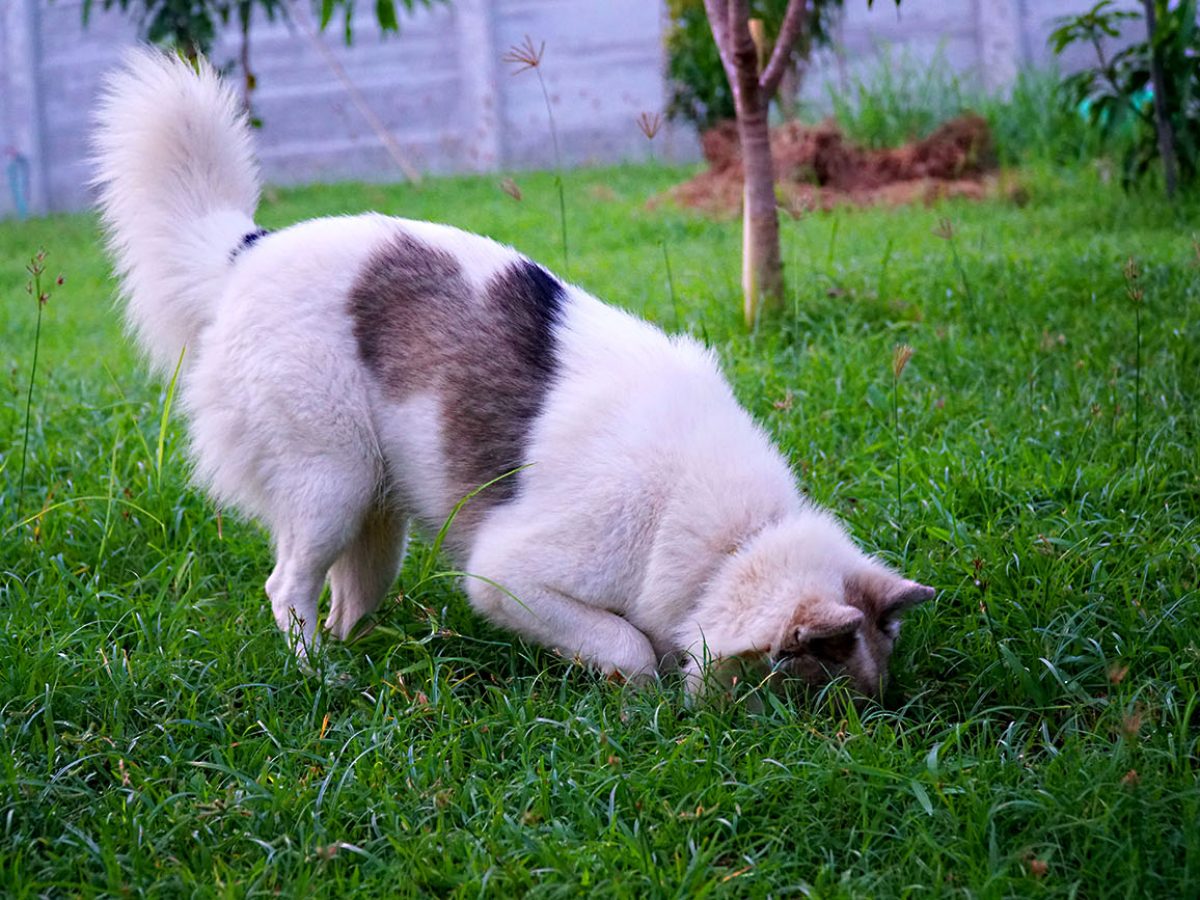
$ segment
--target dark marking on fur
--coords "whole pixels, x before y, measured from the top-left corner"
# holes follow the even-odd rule
[[[231,251],[230,260],[233,261],[242,252],[249,249],[260,239],[270,234],[268,229],[260,228],[255,231],[245,234],[237,246]]]
[[[350,294],[350,308],[360,357],[391,399],[399,401],[418,393],[435,392],[442,410],[440,437],[452,486],[458,497],[527,463],[526,446],[530,428],[541,409],[557,370],[554,328],[562,312],[563,286],[555,277],[529,260],[518,260],[496,274],[481,292],[470,286],[454,256],[405,234],[397,234],[366,265]],[[461,515],[473,521],[487,505],[513,498],[519,487],[519,473],[500,480],[467,504]]]

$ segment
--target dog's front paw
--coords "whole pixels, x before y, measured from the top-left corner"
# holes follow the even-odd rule
[[[626,682],[637,685],[644,685],[653,681],[657,673],[658,659],[649,641],[641,634],[625,638],[618,647],[610,648],[602,659],[597,660],[600,669],[610,680]]]

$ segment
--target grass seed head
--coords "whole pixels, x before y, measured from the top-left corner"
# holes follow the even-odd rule
[[[510,47],[501,58],[503,62],[516,66],[515,70],[512,74],[516,75],[528,70],[538,68],[544,56],[545,42],[535,47],[531,38],[527,34],[521,43]]]
[[[499,185],[502,191],[515,200],[519,202],[522,200],[522,193],[519,187],[511,177],[506,177],[501,181]]]
[[[940,218],[937,226],[932,233],[936,236],[944,240],[952,240],[955,234],[953,226],[949,218],[943,217]]]
[[[655,113],[641,112],[636,120],[638,126],[647,139],[653,140],[661,129],[663,123],[663,119],[661,113]]]
[[[49,292],[42,290],[41,279],[46,270],[45,261],[48,252],[43,249],[39,249],[26,266],[29,278],[25,286],[26,293],[36,297],[39,307],[44,307],[48,302],[51,296]],[[54,280],[57,286],[63,285],[65,279],[61,274]]]
[[[892,370],[895,379],[899,380],[905,367],[914,354],[913,348],[907,344],[898,344],[894,349],[892,361]]]
[[[1144,299],[1144,292],[1139,283],[1141,275],[1139,266],[1133,257],[1129,257],[1124,265],[1123,270],[1126,286],[1126,293],[1131,302],[1136,305],[1140,305]]]

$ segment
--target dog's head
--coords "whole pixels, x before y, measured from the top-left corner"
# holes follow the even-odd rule
[[[832,517],[814,509],[767,528],[737,551],[713,586],[712,602],[720,611],[719,644],[710,649],[723,657],[758,658],[778,673],[796,677],[815,687],[845,677],[860,693],[877,697],[886,685],[889,662],[905,610],[934,597],[934,589],[907,579],[859,550]]]

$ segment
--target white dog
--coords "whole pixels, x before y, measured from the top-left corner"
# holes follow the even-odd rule
[[[607,671],[640,678],[682,664],[693,686],[707,660],[768,655],[775,668],[818,684],[843,674],[866,694],[880,691],[902,610],[934,594],[861,553],[831,516],[803,499],[783,458],[737,402],[710,352],[606,305],[502,244],[446,226],[375,215],[316,219],[267,235],[253,221],[260,187],[249,130],[238,100],[213,72],[145,49],[132,54],[106,85],[96,139],[100,203],[126,302],[127,321],[158,372],[171,374],[182,354],[181,391],[198,478],[216,500],[261,520],[272,536],[276,565],[265,585],[277,623],[304,649],[316,638],[319,597],[328,578],[333,601],[324,627],[341,639],[384,599],[399,571],[409,522],[435,533],[463,498],[482,486],[453,521],[447,541],[474,609],[492,621]]]

